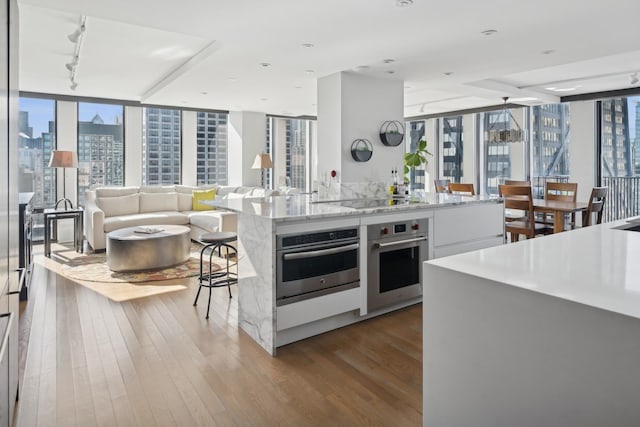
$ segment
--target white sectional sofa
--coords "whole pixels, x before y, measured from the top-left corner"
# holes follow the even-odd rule
[[[277,192],[255,187],[242,187],[213,185],[198,187],[177,185],[173,186],[103,187],[85,192],[84,219],[84,236],[94,250],[106,249],[106,235],[113,230],[134,226],[168,224],[189,226],[191,230],[191,238],[196,239],[203,233],[218,231],[236,231],[237,222],[235,213],[222,210],[192,210],[192,191],[216,189],[216,198],[233,197],[261,197],[277,195]]]

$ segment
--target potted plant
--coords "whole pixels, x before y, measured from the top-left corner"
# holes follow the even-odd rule
[[[418,143],[416,148],[414,152],[404,153],[404,180],[406,184],[410,183],[409,173],[417,167],[426,166],[428,162],[427,156],[431,156],[431,154],[427,149],[427,142],[425,139],[421,139]]]

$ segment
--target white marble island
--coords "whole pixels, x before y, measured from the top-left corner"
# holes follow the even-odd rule
[[[236,212],[238,216],[239,282],[239,326],[271,354],[275,354],[276,347],[412,304],[420,302],[420,298],[372,312],[367,307],[366,283],[367,279],[367,225],[388,222],[428,218],[428,259],[440,253],[453,253],[480,247],[487,247],[502,243],[503,227],[503,206],[501,200],[479,196],[472,197],[426,193],[410,202],[361,209],[336,205],[325,201],[319,203],[315,197],[304,195],[219,200],[212,203],[216,207]],[[276,306],[276,240],[278,235],[355,227],[359,229],[360,249],[359,257],[360,283],[359,287],[282,306]]]
[[[426,262],[423,269],[424,357],[424,426],[466,426],[636,426],[640,425],[640,293],[640,233],[614,228],[626,225],[624,220]]]

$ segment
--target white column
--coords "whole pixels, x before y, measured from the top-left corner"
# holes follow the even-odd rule
[[[396,168],[400,171],[403,167],[403,143],[395,147],[384,146],[380,141],[379,132],[381,125],[386,121],[396,120],[404,124],[403,105],[404,97],[402,81],[371,77],[349,72],[341,72],[318,79],[318,145],[317,150],[318,166],[317,170],[319,175],[331,170],[337,170],[341,182],[388,181],[391,168]],[[357,162],[351,157],[350,149],[352,142],[357,138],[369,139],[373,146],[373,157],[367,162]]]
[[[569,148],[569,162],[570,182],[578,182],[578,192],[577,199],[580,201],[587,201],[593,186],[596,184],[596,156],[595,158],[597,140],[596,136],[595,109],[595,101],[580,101],[570,103],[570,114],[571,126]]]
[[[517,180],[525,180],[525,155],[530,155],[525,152],[525,143],[519,142],[510,144],[511,174],[510,179]],[[525,108],[513,109],[512,113],[515,120],[521,127],[525,126]],[[515,123],[511,122],[512,129],[516,127]]]
[[[280,183],[286,175],[286,123],[285,119],[279,118],[274,118],[272,126],[272,158],[274,162],[273,177],[273,184],[275,189],[278,189]]]
[[[59,101],[57,102],[56,123],[56,150],[60,150],[73,151],[77,153],[78,148],[77,133],[77,102]],[[61,168],[56,170],[57,182],[57,199],[62,198],[65,191],[63,187],[64,180],[62,176],[66,176],[66,197],[72,201],[75,207],[77,204],[77,169],[63,169]]]
[[[193,111],[182,111],[182,155],[181,176],[183,185],[196,186],[197,184],[197,112]]]
[[[437,119],[427,119],[425,122],[425,139],[427,142],[427,150],[433,154],[427,158],[428,162],[425,169],[425,190],[429,192],[434,192],[435,190],[434,180],[439,178],[437,170],[439,159],[439,148],[437,143],[438,139],[436,125]]]
[[[463,150],[463,175],[462,182],[467,183],[473,183],[477,193],[480,193],[481,186],[479,185],[476,167],[476,145],[474,142],[476,138],[476,122],[474,114],[466,114],[462,116]]]
[[[250,168],[257,154],[265,151],[266,141],[266,115],[262,112],[251,112],[241,111],[239,112],[230,112],[228,126],[229,150],[228,163],[229,161],[228,176],[228,185],[237,185],[260,186],[260,171]]]
[[[124,117],[124,177],[126,186],[140,186],[142,183],[142,115],[143,111],[142,107],[125,106]]]

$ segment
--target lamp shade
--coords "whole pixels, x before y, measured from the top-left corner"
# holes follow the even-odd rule
[[[48,166],[54,168],[77,168],[77,154],[73,151],[52,150],[51,157]]]
[[[267,153],[259,153],[261,154],[257,154],[253,164],[251,168],[254,169],[263,169],[272,168],[273,164],[269,154]]]

